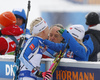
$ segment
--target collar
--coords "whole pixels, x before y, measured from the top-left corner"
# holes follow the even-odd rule
[[[88,28],[90,29],[96,30],[100,31],[100,24],[95,25]]]
[[[40,40],[42,43],[44,41],[41,37],[37,36],[35,37]]]

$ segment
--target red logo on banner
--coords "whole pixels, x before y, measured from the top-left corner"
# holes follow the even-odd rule
[[[35,47],[34,44],[32,44],[29,46],[32,51]]]

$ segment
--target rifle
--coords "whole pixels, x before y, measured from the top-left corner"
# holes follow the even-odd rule
[[[13,80],[17,80],[18,78],[19,71],[20,67],[20,63],[19,59],[18,59],[21,53],[23,46],[25,42],[25,37],[26,29],[28,18],[29,13],[30,9],[30,1],[28,1],[28,8],[26,20],[25,22],[25,26],[24,33],[20,39],[18,46],[16,46],[15,55],[14,65],[13,70],[13,76],[14,74]]]
[[[69,46],[69,44],[70,40],[69,40],[66,46],[65,50],[60,50],[59,55],[57,55],[49,69],[52,73],[50,74],[53,74],[57,67],[60,62],[60,61],[63,57],[64,54],[66,50]],[[64,49],[65,44],[63,47]],[[42,79],[45,80],[47,79]]]

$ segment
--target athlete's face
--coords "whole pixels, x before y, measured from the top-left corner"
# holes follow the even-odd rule
[[[23,24],[23,19],[21,18],[16,18],[16,23],[19,27],[20,26]]]
[[[54,26],[54,27],[50,29],[49,36],[49,40],[54,42],[57,43],[62,43],[60,42],[64,39],[63,38],[57,31],[61,29],[62,28],[60,28],[56,26]]]

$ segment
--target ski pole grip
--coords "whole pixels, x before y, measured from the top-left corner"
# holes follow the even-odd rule
[[[30,12],[30,6],[31,8],[30,4],[30,0],[28,2],[28,9]]]

